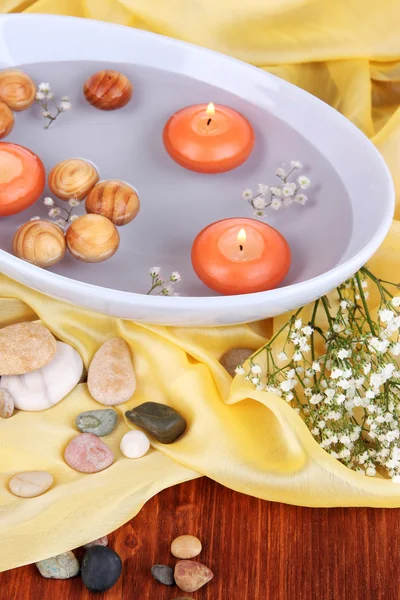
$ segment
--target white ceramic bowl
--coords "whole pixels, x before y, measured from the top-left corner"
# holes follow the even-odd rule
[[[46,216],[42,203],[16,216],[0,219],[0,270],[8,276],[46,294],[74,304],[119,317],[157,324],[190,326],[227,325],[270,317],[307,303],[324,294],[356,272],[378,248],[389,229],[394,209],[394,193],[391,178],[382,158],[365,136],[335,110],[303,91],[259,69],[204,49],[134,29],[87,20],[53,16],[11,15],[0,17],[0,69],[18,65],[38,81],[49,81],[58,95],[71,95],[73,110],[62,116],[45,132],[38,106],[17,115],[15,130],[6,140],[28,146],[42,157],[47,170],[60,160],[78,155],[97,164],[101,177],[125,179],[139,190],[142,209],[133,223],[121,229],[121,248],[111,260],[93,266],[68,258],[47,272],[10,255],[11,239],[16,227],[36,214]],[[252,216],[249,205],[240,198],[243,189],[274,181],[274,172],[283,160],[302,160],[314,185],[309,189],[310,202],[304,207],[296,206],[272,215],[269,222],[284,234],[292,249],[293,263],[289,275],[278,290],[235,296],[217,296],[197,279],[190,264],[190,248],[195,235],[208,223],[231,216]],[[169,116],[186,105],[211,101],[229,105],[246,115],[255,128],[256,147],[248,162],[228,174],[208,175],[192,173],[174,164],[162,146],[162,129]],[[106,66],[126,72],[136,86],[133,99],[124,109],[107,113],[94,109],[83,99],[82,84],[91,73]],[[149,266],[161,266],[165,274],[177,269],[184,275],[179,297],[145,296]]]

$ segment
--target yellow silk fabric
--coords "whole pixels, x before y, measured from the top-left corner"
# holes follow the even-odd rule
[[[61,458],[66,445],[76,433],[73,420],[78,413],[99,407],[82,383],[55,408],[39,413],[18,412],[12,419],[0,421],[0,571],[32,562],[78,546],[117,528],[137,513],[147,499],[166,487],[204,474],[236,490],[270,500],[309,506],[357,506],[400,507],[400,486],[383,479],[372,479],[352,472],[326,454],[314,440],[299,416],[279,397],[255,390],[238,377],[232,382],[217,360],[228,348],[242,346],[257,349],[283,316],[270,323],[212,329],[162,328],[123,321],[71,307],[41,295],[0,275],[0,325],[39,318],[58,338],[76,347],[87,366],[100,343],[112,336],[123,336],[133,351],[139,386],[133,400],[117,410],[122,414],[118,428],[105,440],[116,453],[116,464],[102,473],[84,476],[70,469]],[[59,0],[0,0],[0,12],[54,13],[94,18],[146,29],[222,51],[259,66],[295,83],[331,104],[360,127],[373,140],[391,169],[399,198],[400,190],[400,43],[399,29],[400,5],[398,0],[283,0]],[[148,400],[168,403],[184,415],[189,425],[186,435],[170,447],[154,443],[148,456],[139,460],[127,460],[119,451],[119,440],[129,428],[123,417],[124,410]],[[11,496],[6,485],[10,476],[19,470],[46,469],[55,475],[55,486],[44,495],[27,501]],[[400,222],[394,221],[389,236],[370,264],[385,279],[399,279]]]

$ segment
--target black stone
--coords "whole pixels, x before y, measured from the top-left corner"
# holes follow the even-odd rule
[[[184,432],[186,428],[186,421],[179,413],[172,408],[163,404],[152,402],[147,402],[132,410],[125,412],[126,416],[130,421],[150,434],[160,442],[166,444],[174,443]]]
[[[163,584],[170,586],[175,584],[174,575],[174,569],[168,566],[158,564],[151,567],[151,572],[154,579]]]
[[[90,548],[85,553],[81,566],[81,576],[84,584],[89,591],[96,593],[103,592],[110,589],[117,581],[121,575],[122,565],[122,561],[118,554],[109,548],[97,545]]]

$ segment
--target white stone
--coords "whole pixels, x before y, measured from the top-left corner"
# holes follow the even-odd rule
[[[24,472],[14,475],[10,480],[8,485],[11,492],[15,495],[24,498],[30,498],[38,496],[48,490],[53,483],[53,477],[50,473],[43,471],[31,471],[29,472]]]
[[[1,387],[9,391],[14,400],[15,407],[21,410],[30,411],[40,411],[50,408],[62,400],[79,382],[83,371],[83,362],[77,351],[70,345],[57,341],[57,348],[56,353],[49,363],[40,369],[23,375],[9,376],[3,376],[1,380]]]
[[[129,458],[139,458],[145,455],[148,451],[150,447],[150,442],[147,436],[141,431],[137,430],[133,430],[125,434],[122,439],[120,445],[120,449],[123,455]]]

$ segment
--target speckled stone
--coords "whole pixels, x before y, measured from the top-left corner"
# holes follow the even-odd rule
[[[196,537],[191,535],[183,535],[178,537],[172,542],[171,547],[171,553],[176,557],[182,559],[189,559],[193,558],[197,556],[201,553],[202,549],[202,545],[200,540]]]
[[[10,479],[8,484],[11,492],[16,496],[24,498],[31,498],[39,496],[49,489],[53,483],[53,476],[49,473],[45,471],[29,471],[27,472],[22,472],[15,475]]]
[[[175,442],[184,432],[186,428],[186,421],[176,410],[166,405],[154,402],[147,402],[125,413],[127,418],[136,425],[143,429],[150,434],[161,443],[168,444]]]
[[[88,548],[99,545],[102,546],[107,546],[108,544],[108,538],[107,536],[103,536],[95,540],[84,545],[83,547],[87,549]]]
[[[254,354],[255,350],[247,348],[232,348],[222,355],[219,361],[232,377],[236,376],[235,370],[238,366],[243,364],[252,354]]]
[[[10,325],[0,329],[0,375],[22,375],[33,371],[43,367],[52,359],[56,352],[56,340],[49,330],[40,323],[34,322],[27,322]]]
[[[170,586],[175,585],[174,572],[174,568],[164,565],[158,564],[151,567],[151,573],[154,579],[160,583]]]
[[[109,406],[118,405],[127,401],[131,398],[136,388],[136,379],[130,349],[126,341],[119,338],[112,338],[103,343],[95,354],[89,367],[88,374],[87,383],[89,391],[92,397],[101,404]]]
[[[0,418],[9,418],[13,415],[14,411],[14,401],[12,396],[10,392],[4,388],[0,388]]]
[[[207,567],[200,563],[188,560],[182,560],[177,563],[175,567],[174,577],[177,585],[182,591],[191,593],[197,591],[213,578],[213,572]]]
[[[87,550],[82,561],[81,570],[82,581],[89,591],[96,593],[107,591],[117,582],[121,574],[122,568],[122,562],[118,554],[107,547],[96,545]]]
[[[118,415],[116,411],[112,409],[102,409],[98,410],[93,410],[82,413],[76,418],[76,427],[83,433],[90,433],[100,437],[110,434],[116,427],[118,420]]]
[[[79,472],[86,473],[95,473],[103,470],[109,467],[114,461],[114,456],[110,448],[95,435],[87,433],[82,433],[74,438],[68,445],[65,450],[64,455],[65,460],[69,466]]]
[[[41,575],[46,578],[57,579],[68,579],[76,576],[79,572],[79,563],[72,551],[69,551],[53,557],[37,562],[36,565]]]

